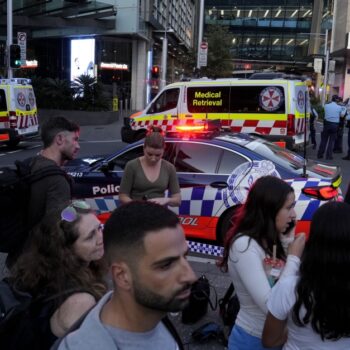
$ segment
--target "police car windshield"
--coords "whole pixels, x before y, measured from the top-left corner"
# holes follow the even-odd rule
[[[282,148],[274,144],[262,139],[257,138],[245,144],[245,147],[253,151],[263,157],[263,158],[271,160],[274,163],[294,171],[302,170],[304,162],[304,158],[293,152],[285,148]]]

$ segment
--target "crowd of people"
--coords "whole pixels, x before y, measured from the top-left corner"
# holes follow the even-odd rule
[[[179,206],[181,202],[180,189],[174,166],[162,159],[165,142],[160,130],[154,130],[144,138],[144,156],[128,162],[120,188],[120,206],[114,210],[103,227],[87,202],[72,200],[69,181],[63,176],[54,176],[39,184],[38,193],[34,199],[38,211],[26,241],[12,256],[9,279],[17,289],[32,296],[32,305],[14,329],[14,333],[0,334],[0,343],[4,348],[21,350],[26,348],[67,350],[90,349],[183,349],[182,340],[166,314],[181,311],[189,302],[191,287],[197,278],[187,259],[188,245],[178,217],[168,206]],[[249,190],[246,201],[235,214],[233,227],[227,232],[221,268],[229,273],[238,297],[240,309],[228,342],[228,350],[303,349],[350,349],[350,315],[348,310],[350,287],[348,273],[350,261],[350,205],[344,202],[330,202],[321,206],[313,216],[308,241],[303,233],[295,236],[296,217],[294,189],[284,181],[274,176],[263,176],[256,180]],[[44,148],[31,164],[34,168],[49,163],[60,167],[65,161],[73,158],[79,149],[79,127],[60,116],[52,119],[41,129]],[[334,136],[333,127],[326,125],[320,149],[325,149],[325,133]]]
[[[321,160],[326,152],[326,160],[333,160],[333,153],[343,153],[343,133],[346,126],[348,129],[348,146],[347,155],[342,159],[346,160],[350,160],[350,104],[348,99],[343,102],[339,96],[333,94],[331,101],[324,105],[324,112],[323,129],[321,133],[321,141],[317,153],[317,158]],[[310,135],[314,150],[316,148],[315,127],[314,123],[318,116],[317,112],[314,107],[311,107],[310,120]]]

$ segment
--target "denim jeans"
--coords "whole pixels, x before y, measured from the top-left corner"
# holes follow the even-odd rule
[[[228,350],[269,350],[273,349],[274,350],[279,350],[283,347],[267,348],[263,346],[260,338],[253,336],[249,334],[241,327],[235,325],[233,328],[229,337],[228,346]]]

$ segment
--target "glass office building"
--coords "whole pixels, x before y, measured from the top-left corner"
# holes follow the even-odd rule
[[[327,17],[327,1],[299,0],[286,0],[278,1],[274,0],[256,1],[242,0],[230,1],[205,0],[205,28],[208,29],[208,25],[220,25],[228,27],[231,37],[231,43],[230,50],[235,68],[262,68],[269,65],[277,65],[305,67],[310,60],[310,55],[322,52],[325,40],[319,40],[317,47],[310,52],[311,45],[317,36],[323,37],[320,19]]]

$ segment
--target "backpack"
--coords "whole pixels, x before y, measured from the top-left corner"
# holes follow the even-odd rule
[[[53,295],[49,297],[44,294],[34,298],[31,294],[18,290],[9,278],[4,278],[0,283],[0,340],[1,348],[6,349],[14,349],[18,350],[27,349],[45,350],[50,348],[57,338],[51,331],[50,323],[50,319],[55,311],[64,300],[74,293],[81,292],[82,290],[74,288]]]
[[[213,288],[214,293],[215,297],[214,305],[210,298],[210,289],[211,285],[205,275],[203,275],[191,286],[191,292],[188,305],[182,310],[182,323],[187,324],[191,324],[195,323],[205,316],[208,310],[208,305],[210,305],[211,309],[215,310],[217,306],[217,297],[215,289]]]
[[[223,298],[219,300],[219,312],[225,326],[227,326],[229,329],[228,335],[230,333],[235,323],[238,312],[239,312],[240,306],[238,298],[235,292],[233,283],[231,283],[225,294]]]
[[[7,253],[15,251],[24,244],[29,232],[32,227],[28,227],[27,223],[28,209],[30,197],[30,188],[33,183],[39,181],[45,177],[56,175],[68,176],[63,170],[54,165],[51,165],[37,171],[31,173],[31,167],[32,157],[24,161],[15,161],[16,168],[4,167],[0,169],[0,252]]]

